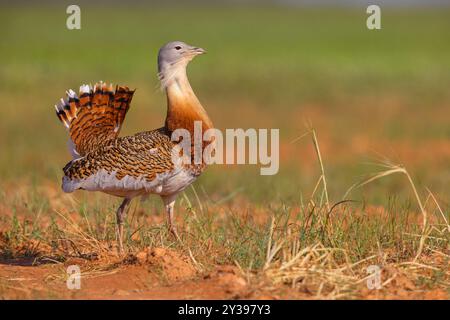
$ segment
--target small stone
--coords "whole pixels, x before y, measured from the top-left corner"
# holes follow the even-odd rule
[[[117,289],[113,291],[113,295],[122,296],[128,296],[130,293],[124,290],[118,289]]]

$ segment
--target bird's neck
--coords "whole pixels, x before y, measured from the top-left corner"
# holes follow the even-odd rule
[[[191,137],[194,137],[194,121],[201,121],[203,132],[214,127],[209,117],[193,91],[186,74],[186,67],[182,65],[167,72],[161,73],[161,82],[166,91],[168,108],[167,109],[167,115],[165,123],[166,128],[171,132],[177,129],[185,129],[191,132]]]

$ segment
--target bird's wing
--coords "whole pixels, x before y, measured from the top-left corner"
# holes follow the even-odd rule
[[[130,106],[134,91],[125,86],[117,86],[113,91],[113,86],[100,82],[95,84],[94,88],[84,84],[80,88],[79,96],[72,90],[67,91],[67,99],[61,99],[59,104],[55,106],[57,115],[60,120],[68,129],[70,137],[70,142],[72,155],[76,158],[83,156],[109,141],[117,138],[126,114]]]
[[[164,128],[156,130],[137,134],[133,136],[121,137],[105,145],[81,158],[73,160],[64,167],[63,188],[65,192],[71,192],[77,189],[82,189],[94,191],[124,191],[143,190],[150,191],[157,186],[166,175],[173,172],[174,166],[171,155],[173,144]]]

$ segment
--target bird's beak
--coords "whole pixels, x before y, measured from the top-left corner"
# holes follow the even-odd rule
[[[202,48],[197,47],[193,47],[189,50],[193,53],[191,54],[198,55],[205,54],[206,52],[206,50]]]

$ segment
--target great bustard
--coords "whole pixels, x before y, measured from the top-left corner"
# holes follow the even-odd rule
[[[172,142],[171,135],[175,129],[185,129],[193,134],[195,121],[201,121],[203,131],[213,128],[213,124],[191,88],[186,73],[186,66],[196,56],[206,52],[202,48],[194,47],[176,40],[165,45],[158,52],[158,68],[161,85],[167,96],[167,115],[164,127],[151,131],[141,132],[132,136],[118,137],[120,129],[130,105],[134,92],[125,86],[117,86],[113,91],[113,86],[100,82],[93,87],[86,85],[80,87],[79,96],[72,90],[67,91],[67,97],[55,106],[58,117],[67,128],[70,136],[69,145],[73,158],[63,169],[62,189],[67,193],[79,189],[90,191],[101,191],[124,199],[117,211],[118,236],[119,250],[123,253],[123,226],[128,205],[134,197],[157,193],[162,198],[168,218],[169,230],[178,237],[173,220],[175,197],[196,179],[206,167],[204,162],[190,165],[175,163],[172,159],[172,151],[177,142]]]

